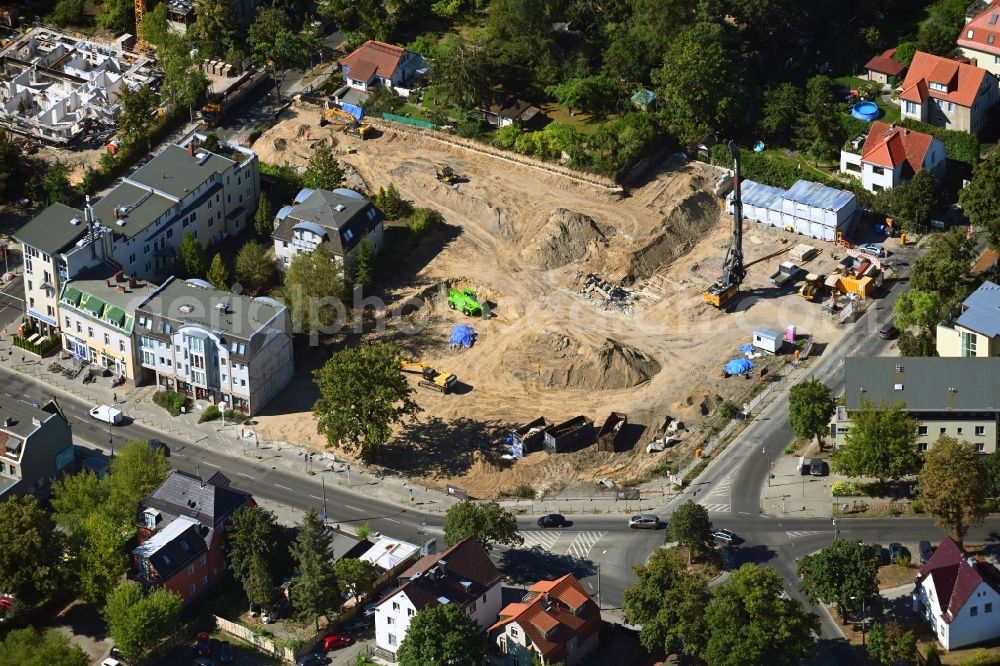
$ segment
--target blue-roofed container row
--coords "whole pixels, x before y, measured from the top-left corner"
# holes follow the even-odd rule
[[[756,221],[774,227],[788,229],[800,234],[828,241],[835,241],[838,230],[845,234],[849,231],[858,212],[857,201],[853,193],[802,180],[797,181],[789,191],[748,180],[743,180],[741,192],[744,207],[744,219]],[[731,215],[733,194],[731,192],[727,199],[727,210]]]

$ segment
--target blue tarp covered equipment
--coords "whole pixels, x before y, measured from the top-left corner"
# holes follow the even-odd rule
[[[457,344],[466,347],[471,347],[475,339],[475,332],[473,328],[466,324],[459,324],[452,329],[449,342],[451,344]]]
[[[753,365],[745,358],[731,359],[725,366],[726,373],[733,375],[742,374],[747,372],[753,368]]]
[[[752,353],[755,351],[753,345],[751,344],[745,344],[739,347],[740,352],[748,353]]]

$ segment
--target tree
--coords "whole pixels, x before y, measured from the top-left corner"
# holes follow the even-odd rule
[[[229,289],[229,273],[222,259],[221,253],[216,253],[214,256],[207,272],[206,279],[217,289],[225,291]]]
[[[61,27],[80,24],[83,17],[83,0],[59,0],[55,5],[51,13],[45,17],[46,21]]]
[[[598,74],[567,79],[561,83],[548,86],[545,91],[573,114],[573,108],[594,114],[605,112],[616,107],[622,98],[619,86],[614,80],[607,76]]]
[[[375,279],[377,267],[376,266],[375,247],[370,238],[366,237],[361,243],[358,248],[357,261],[354,278],[354,283],[359,286],[366,287],[371,286]]]
[[[280,7],[263,5],[258,8],[254,19],[247,32],[246,41],[252,59],[259,65],[272,65],[276,71],[307,66],[313,57],[320,49],[322,41],[311,26],[298,31],[291,26],[291,17]]]
[[[917,49],[916,43],[912,41],[903,41],[898,44],[894,55],[894,59],[905,67],[909,66]]]
[[[928,7],[928,18],[919,25],[917,36],[917,49],[940,56],[951,56],[955,50],[955,35],[959,34],[964,24],[964,7],[962,2],[933,2]]]
[[[398,368],[401,354],[397,345],[381,343],[355,348],[349,348],[336,352],[325,365],[313,374],[320,396],[313,408],[319,433],[325,435],[328,446],[340,446],[349,451],[360,450],[362,457],[368,460],[389,440],[394,425],[413,418],[421,409],[412,397],[413,389]]]
[[[798,601],[782,598],[783,582],[774,569],[753,564],[745,564],[733,572],[728,582],[715,589],[705,614],[709,637],[702,657],[709,666],[741,666],[745,664],[768,664],[772,666],[794,666],[812,654],[815,647],[813,637],[820,629],[819,619],[813,614],[807,613]]]
[[[897,343],[898,350],[901,357],[927,357],[936,356],[936,344],[933,336],[926,331],[922,331],[917,334],[904,330],[899,332]]]
[[[919,496],[927,513],[933,516],[957,543],[961,544],[970,525],[980,523],[988,513],[984,507],[988,480],[975,448],[972,444],[942,434],[924,455],[924,464],[919,474],[920,490]]]
[[[34,627],[14,629],[0,642],[0,654],[4,654],[4,665],[9,666],[87,666],[90,660],[80,647],[70,644],[69,639],[55,629],[49,629],[43,632]]]
[[[413,209],[411,204],[402,197],[394,185],[391,182],[387,188],[380,187],[372,204],[389,220],[395,220],[411,214]]]
[[[317,630],[319,630],[319,615],[328,615],[340,607],[340,590],[330,552],[332,541],[332,535],[326,531],[314,508],[311,508],[303,519],[297,538],[292,546],[292,554],[296,564],[299,576],[294,582],[291,591],[292,601],[302,615],[314,617]]]
[[[807,556],[798,562],[799,587],[811,603],[835,603],[842,618],[846,619],[848,609],[859,609],[863,603],[870,606],[879,594],[878,581],[879,553],[876,546],[865,544],[859,541],[839,540],[815,554]]]
[[[1000,497],[1000,456],[992,455],[980,456],[979,460],[984,478],[986,496],[992,498]]]
[[[240,508],[230,517],[223,539],[223,548],[228,566],[235,580],[241,584],[252,603],[264,604],[272,599],[274,586],[272,574],[283,577],[291,568],[288,537],[285,529],[278,524],[274,513],[255,505]]]
[[[355,558],[343,557],[335,563],[335,572],[342,588],[352,594],[359,603],[362,595],[371,590],[380,575],[378,568],[369,561]]]
[[[125,574],[129,566],[128,544],[135,536],[135,528],[131,525],[124,525],[103,512],[94,512],[85,519],[81,527],[83,542],[76,559],[70,567],[73,573],[74,587],[86,601],[97,607],[102,607],[108,593]]]
[[[646,649],[651,651],[662,650],[668,653],[679,647],[686,656],[698,656],[707,642],[707,628],[705,624],[705,611],[710,600],[710,593],[704,576],[699,573],[688,573],[676,552],[661,548],[653,551],[646,564],[633,567],[636,578],[635,583],[624,591],[623,604],[624,619],[630,624],[641,626],[640,641]]]
[[[491,552],[494,545],[517,546],[523,544],[523,539],[518,532],[516,518],[508,511],[504,509],[495,501],[483,502],[464,501],[452,506],[447,510],[444,528],[445,541],[450,548],[467,538],[473,538],[486,552]]]
[[[110,635],[129,663],[140,663],[147,657],[159,641],[176,629],[181,609],[181,601],[178,595],[164,588],[157,588],[145,595],[139,583],[132,581],[124,581],[109,593],[103,616],[108,624]]]
[[[985,160],[974,167],[970,184],[959,192],[959,203],[971,223],[987,230],[989,246],[995,249],[1000,248],[1000,177],[1000,151],[994,150]]]
[[[431,664],[449,664],[455,666],[479,666],[485,658],[486,652],[478,624],[473,618],[465,614],[457,604],[449,604],[426,606],[413,617],[397,653],[397,662],[402,666],[425,666]]]
[[[332,190],[341,186],[344,180],[344,172],[339,162],[335,158],[332,150],[327,144],[320,144],[316,148],[308,163],[303,176],[304,187],[316,189]]]
[[[796,436],[801,439],[815,438],[822,450],[824,434],[829,431],[829,421],[835,410],[836,405],[831,393],[830,388],[815,378],[811,378],[792,387],[789,393],[789,422]]]
[[[266,239],[270,238],[274,229],[274,219],[271,210],[269,201],[265,193],[261,192],[256,213],[255,214],[255,230],[258,235]]]
[[[80,473],[65,476],[53,484],[53,498],[51,502],[55,523],[71,531],[82,524],[90,515],[100,510],[108,498],[109,488],[107,483],[89,470],[85,470]]]
[[[23,166],[24,160],[20,150],[10,139],[8,133],[4,130],[0,128],[0,193],[6,192],[8,185],[11,181],[11,177],[19,172]]]
[[[248,241],[238,252],[235,261],[235,280],[242,288],[242,292],[254,297],[263,293],[274,280],[276,271],[274,262],[268,253],[268,248],[256,241]]]
[[[165,480],[170,468],[162,449],[150,447],[146,440],[133,440],[127,442],[112,460],[108,477],[109,491],[108,501],[110,514],[119,524],[134,525],[136,508],[141,500],[146,497]]]
[[[723,25],[712,23],[697,23],[681,32],[667,47],[662,68],[652,73],[653,82],[658,85],[664,101],[664,106],[671,125],[684,143],[692,143],[711,131],[727,130],[737,124],[747,110],[748,93],[746,68],[738,51],[731,48],[725,43]]]
[[[96,15],[97,26],[111,31],[115,34],[130,33],[135,34],[135,22],[134,3],[130,0],[107,0],[104,4],[104,11]]]
[[[881,664],[913,663],[916,658],[916,640],[912,631],[904,631],[897,622],[889,622],[888,624],[874,623],[868,634],[867,655]]]
[[[806,100],[806,111],[797,129],[799,143],[810,151],[816,159],[829,157],[837,152],[847,136],[840,121],[840,115],[834,103],[834,85],[832,80],[824,75],[813,76],[807,83]]]
[[[901,294],[893,306],[895,317],[895,324],[899,330],[904,330],[917,325],[933,337],[937,323],[941,320],[942,302],[940,293],[936,291],[923,291],[915,289],[909,289]]]
[[[294,256],[285,275],[284,283],[278,292],[289,310],[293,328],[297,332],[307,332],[311,335],[318,335],[320,328],[333,326],[343,314],[342,300],[346,293],[343,264],[332,255],[325,244],[321,244],[312,253],[299,253]],[[240,263],[238,255],[237,260],[238,276]]]
[[[767,139],[784,143],[788,142],[792,136],[795,124],[801,113],[801,91],[792,84],[786,82],[765,91],[763,97],[763,113],[758,127]]]
[[[676,541],[688,550],[688,565],[690,565],[694,553],[701,555],[710,552],[712,547],[711,522],[706,508],[689,500],[677,508],[669,522],[665,538],[669,541]]]
[[[118,92],[118,99],[121,109],[118,121],[118,133],[126,145],[134,145],[148,138],[149,133],[155,120],[154,110],[157,105],[156,95],[147,83],[135,89],[123,85]],[[130,1],[129,7],[133,6]]]
[[[434,66],[433,87],[443,98],[443,102],[463,107],[474,107],[487,102],[491,87],[491,78],[489,57],[484,48],[464,41],[459,36],[449,35],[440,44]]]
[[[890,406],[883,402],[878,405],[862,400],[861,408],[851,414],[851,426],[844,445],[833,453],[833,471],[850,476],[869,476],[877,478],[881,486],[888,479],[898,479],[917,470],[920,463],[920,456],[917,444],[917,421],[905,411],[903,405],[898,403]]]
[[[972,289],[974,279],[971,273],[971,266],[975,256],[975,240],[968,237],[964,230],[955,228],[945,233],[933,234],[930,239],[929,247],[925,253],[915,259],[912,265],[910,277],[910,289],[925,292],[937,292],[941,300],[941,310],[940,314],[942,318],[959,302],[965,298]]]
[[[14,596],[30,607],[39,604],[55,591],[58,585],[62,542],[61,534],[55,527],[51,514],[42,507],[33,495],[11,497],[0,504],[0,559],[0,590]]]
[[[365,115],[378,116],[384,113],[395,113],[406,101],[390,87],[382,85],[371,87],[369,96],[362,105]]]
[[[29,197],[46,205],[51,205],[56,203],[69,204],[74,196],[74,190],[69,181],[68,172],[63,164],[54,164],[49,167],[41,177],[35,177],[29,182],[30,192]]]
[[[183,236],[179,245],[177,253],[181,269],[186,277],[201,277],[205,275],[206,269],[206,263],[203,248],[191,232],[184,232]]]
[[[938,205],[940,197],[938,185],[930,171],[921,169],[909,182],[903,182],[889,190],[892,201],[892,213],[904,222],[906,229],[914,230],[927,227],[930,223],[931,215]]]
[[[195,5],[195,21],[189,29],[192,38],[198,41],[201,49],[205,51],[207,55],[222,55],[228,52],[236,43],[236,37],[239,26],[235,16],[232,3],[227,0],[202,0]]]

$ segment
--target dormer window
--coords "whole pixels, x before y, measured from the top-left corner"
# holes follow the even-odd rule
[[[929,82],[929,87],[933,90],[941,92],[948,92],[948,85],[936,82]]]
[[[157,509],[148,508],[143,513],[144,526],[148,529],[153,530],[157,529],[157,525],[161,519],[161,514]]]
[[[974,30],[973,29],[969,29],[967,32],[967,39],[973,39],[974,34]]]

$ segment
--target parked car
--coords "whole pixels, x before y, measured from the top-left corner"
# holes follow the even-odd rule
[[[640,514],[631,517],[629,520],[629,527],[635,529],[656,529],[659,527],[660,523],[658,516],[651,514]]]
[[[232,645],[229,643],[224,641],[220,643],[219,658],[220,662],[225,663],[232,663],[234,660],[234,651]]]
[[[193,666],[215,666],[215,662],[211,659],[206,657],[196,657],[193,661]]]
[[[538,527],[544,528],[555,527],[563,527],[566,523],[565,517],[560,514],[548,514],[539,518],[537,522]]]
[[[201,632],[197,634],[195,650],[198,655],[205,656],[209,656],[211,653],[211,644],[209,632]]]
[[[933,548],[930,541],[924,540],[919,542],[919,552],[921,564],[926,564],[933,554]]]
[[[888,548],[889,552],[889,559],[891,563],[894,563],[900,558],[904,555],[904,550],[901,544],[897,542],[890,543]]]
[[[322,642],[323,649],[327,651],[339,649],[350,645],[353,641],[352,637],[346,634],[332,634],[325,637]]]
[[[122,411],[110,406],[105,405],[101,405],[91,409],[88,414],[93,418],[114,425],[120,425],[124,419]]]
[[[879,243],[866,243],[858,246],[858,249],[866,253],[871,254],[877,257],[886,257],[888,254],[883,245]]]
[[[893,316],[879,329],[878,336],[884,339],[891,339],[898,335],[898,330],[895,325],[895,319]]]
[[[321,666],[329,663],[332,661],[325,654],[317,653],[309,653],[299,658],[296,662],[297,666]]]
[[[371,626],[373,618],[371,617],[365,617],[352,620],[343,624],[343,628],[347,631],[353,632],[355,633],[363,631]]]
[[[733,543],[737,537],[731,530],[721,529],[712,529],[711,535],[716,539],[728,543]]]
[[[825,472],[825,465],[823,460],[819,458],[813,458],[810,462],[809,471],[810,475],[815,476],[823,476]]]

